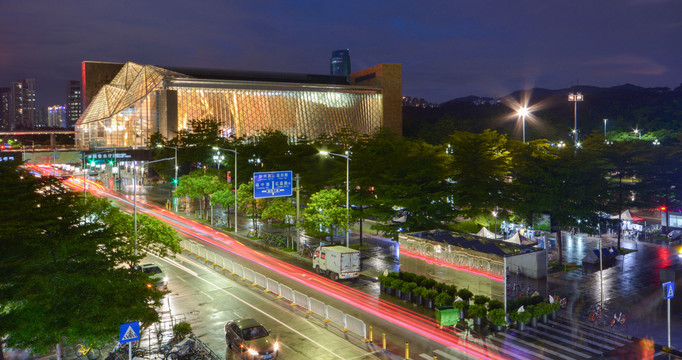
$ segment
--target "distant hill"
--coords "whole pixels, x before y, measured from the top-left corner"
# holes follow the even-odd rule
[[[682,132],[682,85],[673,90],[664,87],[646,88],[628,84],[606,88],[590,86],[575,86],[570,88],[554,90],[539,88],[516,91],[498,99],[486,97],[470,96],[455,99],[442,103],[439,107],[430,109],[409,107],[403,107],[403,134],[407,137],[422,138],[431,143],[441,143],[448,134],[455,130],[479,132],[489,128],[507,134],[513,139],[521,139],[521,127],[514,109],[521,99],[528,98],[528,106],[533,109],[533,118],[526,118],[526,138],[530,140],[541,138],[568,140],[574,123],[574,104],[568,101],[568,94],[579,92],[584,95],[584,101],[577,103],[577,123],[582,138],[596,131],[602,134],[604,127],[604,119],[608,119],[607,124],[607,131],[631,131],[636,128],[641,129],[644,133],[664,129],[676,132]]]

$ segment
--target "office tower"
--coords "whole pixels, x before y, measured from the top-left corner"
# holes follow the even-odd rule
[[[349,51],[348,49],[344,50],[339,50],[333,51],[330,61],[330,74],[334,76],[344,76],[348,80],[351,72],[351,67]]]
[[[36,121],[36,102],[35,79],[20,79],[19,81],[11,84],[9,99],[9,130],[24,129],[34,128]]]
[[[51,128],[65,128],[68,126],[67,121],[67,107],[62,105],[56,105],[48,107],[48,115],[47,126]]]
[[[10,88],[6,87],[2,87],[0,90],[0,130],[9,130],[10,126],[9,116]]]
[[[82,114],[82,99],[81,82],[72,80],[68,82],[67,91],[66,114],[66,128],[73,128],[75,123]]]

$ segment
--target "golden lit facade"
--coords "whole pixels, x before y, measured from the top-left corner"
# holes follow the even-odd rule
[[[159,133],[168,138],[176,137],[178,131],[188,128],[190,120],[201,119],[214,119],[219,122],[224,136],[246,137],[255,135],[262,130],[278,130],[294,139],[302,137],[315,138],[322,134],[333,134],[346,127],[367,135],[383,125],[383,100],[381,88],[367,86],[235,80],[194,78],[180,73],[149,65],[140,65],[128,62],[110,83],[101,88],[76,124],[77,144],[83,148],[106,147],[118,147],[131,148],[146,147],[150,134]]]

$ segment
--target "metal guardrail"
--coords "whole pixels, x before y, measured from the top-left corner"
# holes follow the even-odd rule
[[[295,290],[242,265],[234,262],[210,250],[206,247],[192,240],[182,240],[181,245],[182,249],[189,254],[203,259],[208,262],[220,267],[224,273],[234,275],[250,283],[274,294],[278,295],[278,298],[282,298],[304,309],[309,313],[317,315],[326,322],[331,322],[342,328],[344,332],[352,332],[362,337],[364,341],[367,341],[367,328],[365,323],[360,319],[344,313],[340,310],[328,305],[301,292]]]

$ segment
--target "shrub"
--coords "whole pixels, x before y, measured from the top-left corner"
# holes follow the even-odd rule
[[[455,285],[448,285],[446,292],[450,294],[453,298],[456,296],[457,292],[457,286]]]
[[[488,310],[491,311],[497,309],[504,309],[504,304],[502,301],[496,300],[491,300],[489,301],[488,302]]]
[[[423,296],[425,299],[435,299],[435,298],[438,294],[438,292],[436,290],[432,289],[426,289],[428,290],[424,291]]]
[[[448,294],[444,292],[440,292],[435,298],[434,303],[436,307],[439,307],[449,305],[452,301],[452,297]]]
[[[413,282],[410,282],[404,281],[400,289],[404,295],[405,294],[412,292],[416,287],[417,289],[417,284]]]
[[[399,279],[400,277],[400,273],[398,272],[390,272],[386,275],[389,277],[396,279],[396,278]]]
[[[400,290],[404,282],[400,279],[393,279],[391,282],[392,288],[398,290]]]
[[[484,305],[490,301],[490,298],[484,295],[475,295],[473,299],[474,299],[474,304],[479,305]]]
[[[428,278],[422,282],[421,286],[427,288],[427,289],[431,289],[435,286],[437,282],[433,279]]]
[[[531,317],[531,316],[530,312],[526,311],[519,313],[517,311],[513,311],[515,312],[510,313],[510,320],[515,321],[517,321],[524,324],[527,324]]]
[[[378,278],[378,282],[383,285],[385,285],[388,278],[389,280],[389,277],[383,275],[379,275]]]
[[[445,292],[448,286],[447,284],[443,283],[436,283],[434,287],[432,287],[440,293]]]
[[[424,281],[428,279],[426,277],[422,275],[419,275],[415,277],[414,282],[418,284],[420,287],[424,287],[423,284]]]
[[[415,282],[416,274],[408,272],[400,272],[400,276],[401,280],[408,282]]]
[[[536,318],[540,316],[540,314],[538,311],[537,307],[534,305],[527,305],[529,306],[525,307],[525,312],[527,312],[529,313],[531,317],[536,317]]]
[[[467,289],[465,288],[464,288],[457,291],[457,296],[458,296],[464,300],[465,302],[469,303],[470,299],[473,297],[473,293]]]
[[[461,310],[463,309],[467,309],[468,308],[468,304],[464,301],[454,301],[452,305],[453,307],[453,308]]]
[[[473,318],[485,318],[486,316],[486,311],[487,313],[485,306],[481,305],[470,305],[468,313],[468,317]]]
[[[554,303],[550,304],[551,308],[552,308],[552,312],[557,311],[560,309],[560,300],[559,298],[555,298],[554,301]]]
[[[531,305],[535,305],[540,303],[544,301],[544,297],[540,296],[542,295],[537,295],[529,298],[529,302]]]
[[[553,311],[552,309],[552,305],[547,302],[543,302],[535,306],[535,310],[539,315],[536,316],[548,315]]]
[[[493,325],[497,326],[501,326],[507,324],[506,319],[506,314],[503,308],[496,308],[496,309],[490,310],[487,315],[487,317]]]
[[[426,289],[422,287],[416,287],[412,292],[414,296],[423,296],[424,292],[428,289]]]
[[[189,323],[185,322],[180,322],[173,326],[173,337],[177,340],[183,339],[184,338],[192,332],[191,326]]]

